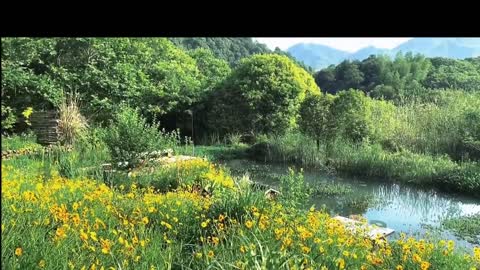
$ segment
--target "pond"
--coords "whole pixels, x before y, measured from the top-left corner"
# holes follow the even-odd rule
[[[449,194],[433,189],[424,189],[414,186],[378,180],[349,178],[329,175],[323,172],[312,170],[304,170],[304,179],[313,187],[327,183],[339,186],[348,186],[352,188],[350,193],[335,196],[325,195],[312,195],[310,205],[314,204],[318,210],[323,204],[332,215],[340,215],[344,216],[355,215],[361,215],[367,219],[369,223],[394,229],[395,233],[390,237],[394,238],[399,236],[401,232],[418,237],[422,237],[433,230],[442,238],[455,240],[459,246],[470,248],[474,245],[456,237],[450,232],[440,228],[441,221],[447,218],[463,216],[480,213],[480,199],[465,196],[457,194]],[[246,160],[231,160],[223,163],[235,175],[242,175],[248,172],[251,180],[274,187],[278,185],[278,177],[288,173],[288,165],[268,165]]]

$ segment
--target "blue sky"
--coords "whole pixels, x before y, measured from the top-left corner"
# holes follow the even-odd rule
[[[349,52],[354,52],[365,47],[372,46],[379,48],[386,48],[390,49],[395,47],[407,41],[412,38],[286,38],[253,38],[256,40],[267,45],[271,49],[278,47],[283,50],[286,50],[290,47],[298,43],[312,43],[325,45],[341,50]]]

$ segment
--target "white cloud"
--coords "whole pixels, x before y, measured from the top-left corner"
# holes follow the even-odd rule
[[[337,49],[342,50],[349,52],[354,52],[365,47],[372,46],[379,48],[386,48],[390,49],[395,47],[407,41],[412,38],[253,38],[256,40],[267,45],[271,49],[278,47],[283,50],[286,50],[290,47],[298,43],[312,43],[326,45]]]

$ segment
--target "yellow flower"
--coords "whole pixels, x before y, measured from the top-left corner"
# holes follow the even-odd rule
[[[455,243],[453,240],[449,240],[448,243],[448,248],[450,251],[454,249]]]
[[[220,222],[224,222],[223,221],[225,218],[226,217],[222,214],[220,214],[218,218],[219,223]]]
[[[429,269],[430,265],[430,263],[425,261],[424,260],[421,264],[421,270],[425,270]]]
[[[15,249],[15,255],[18,256],[22,256],[23,252],[22,248],[19,247]]]
[[[202,222],[201,225],[202,228],[206,228],[207,227],[207,223],[206,222]]]
[[[44,268],[46,264],[45,259],[44,261],[43,259],[39,261],[38,265],[40,268]]]
[[[214,253],[211,249],[208,253],[208,257],[211,258],[215,257],[214,256]]]
[[[212,237],[212,241],[214,245],[218,245],[219,241],[219,238],[217,237]]]
[[[105,239],[107,240],[102,239],[100,240],[102,248],[102,253],[107,254],[111,253],[110,252],[111,246],[112,245],[110,241],[111,240]]]
[[[337,260],[337,265],[339,268],[340,269],[345,269],[345,260],[342,258],[341,258]]]
[[[55,237],[57,240],[60,239],[67,237],[66,236],[65,228],[64,227],[60,227],[58,228],[57,228]]]
[[[204,255],[200,252],[196,252],[195,255],[196,258],[198,259],[202,258],[202,255]]]
[[[241,245],[240,249],[241,253],[245,253],[246,251],[246,247],[243,245]]]
[[[249,229],[251,229],[253,226],[253,222],[251,220],[247,220],[245,223],[246,227]]]
[[[98,241],[97,237],[95,236],[97,236],[95,232],[90,232],[90,238],[95,241]]]
[[[403,270],[404,269],[402,265],[397,265],[396,270]]]
[[[147,223],[148,225],[149,221],[148,216],[147,218],[146,216],[142,218],[142,223],[146,225]]]
[[[418,254],[414,254],[413,257],[413,261],[419,263],[423,260],[421,258]]]
[[[474,247],[474,257],[479,263],[480,261],[480,247]]]
[[[311,250],[312,249],[306,246],[302,246],[302,251],[305,255],[306,254],[310,253]]]

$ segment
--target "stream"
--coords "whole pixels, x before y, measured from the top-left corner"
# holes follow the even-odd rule
[[[382,227],[386,227],[396,230],[391,239],[399,236],[401,232],[420,238],[433,231],[443,239],[451,239],[456,241],[458,246],[471,249],[474,245],[457,237],[451,232],[445,229],[439,230],[441,221],[447,218],[463,216],[480,213],[480,199],[457,194],[449,194],[433,189],[426,189],[411,185],[402,184],[386,181],[353,178],[336,176],[313,170],[304,170],[304,180],[312,186],[324,183],[345,184],[351,187],[354,191],[347,194],[334,196],[314,195],[310,198],[309,206],[314,205],[318,209],[324,206],[333,215],[347,216],[352,215],[361,215],[367,219],[370,224],[376,224]],[[252,181],[268,185],[275,189],[279,183],[278,176],[287,174],[289,166],[280,164],[267,164],[246,160],[231,160],[223,163],[235,175],[240,176],[247,173]],[[364,204],[365,198],[369,200],[373,199],[374,203]]]

